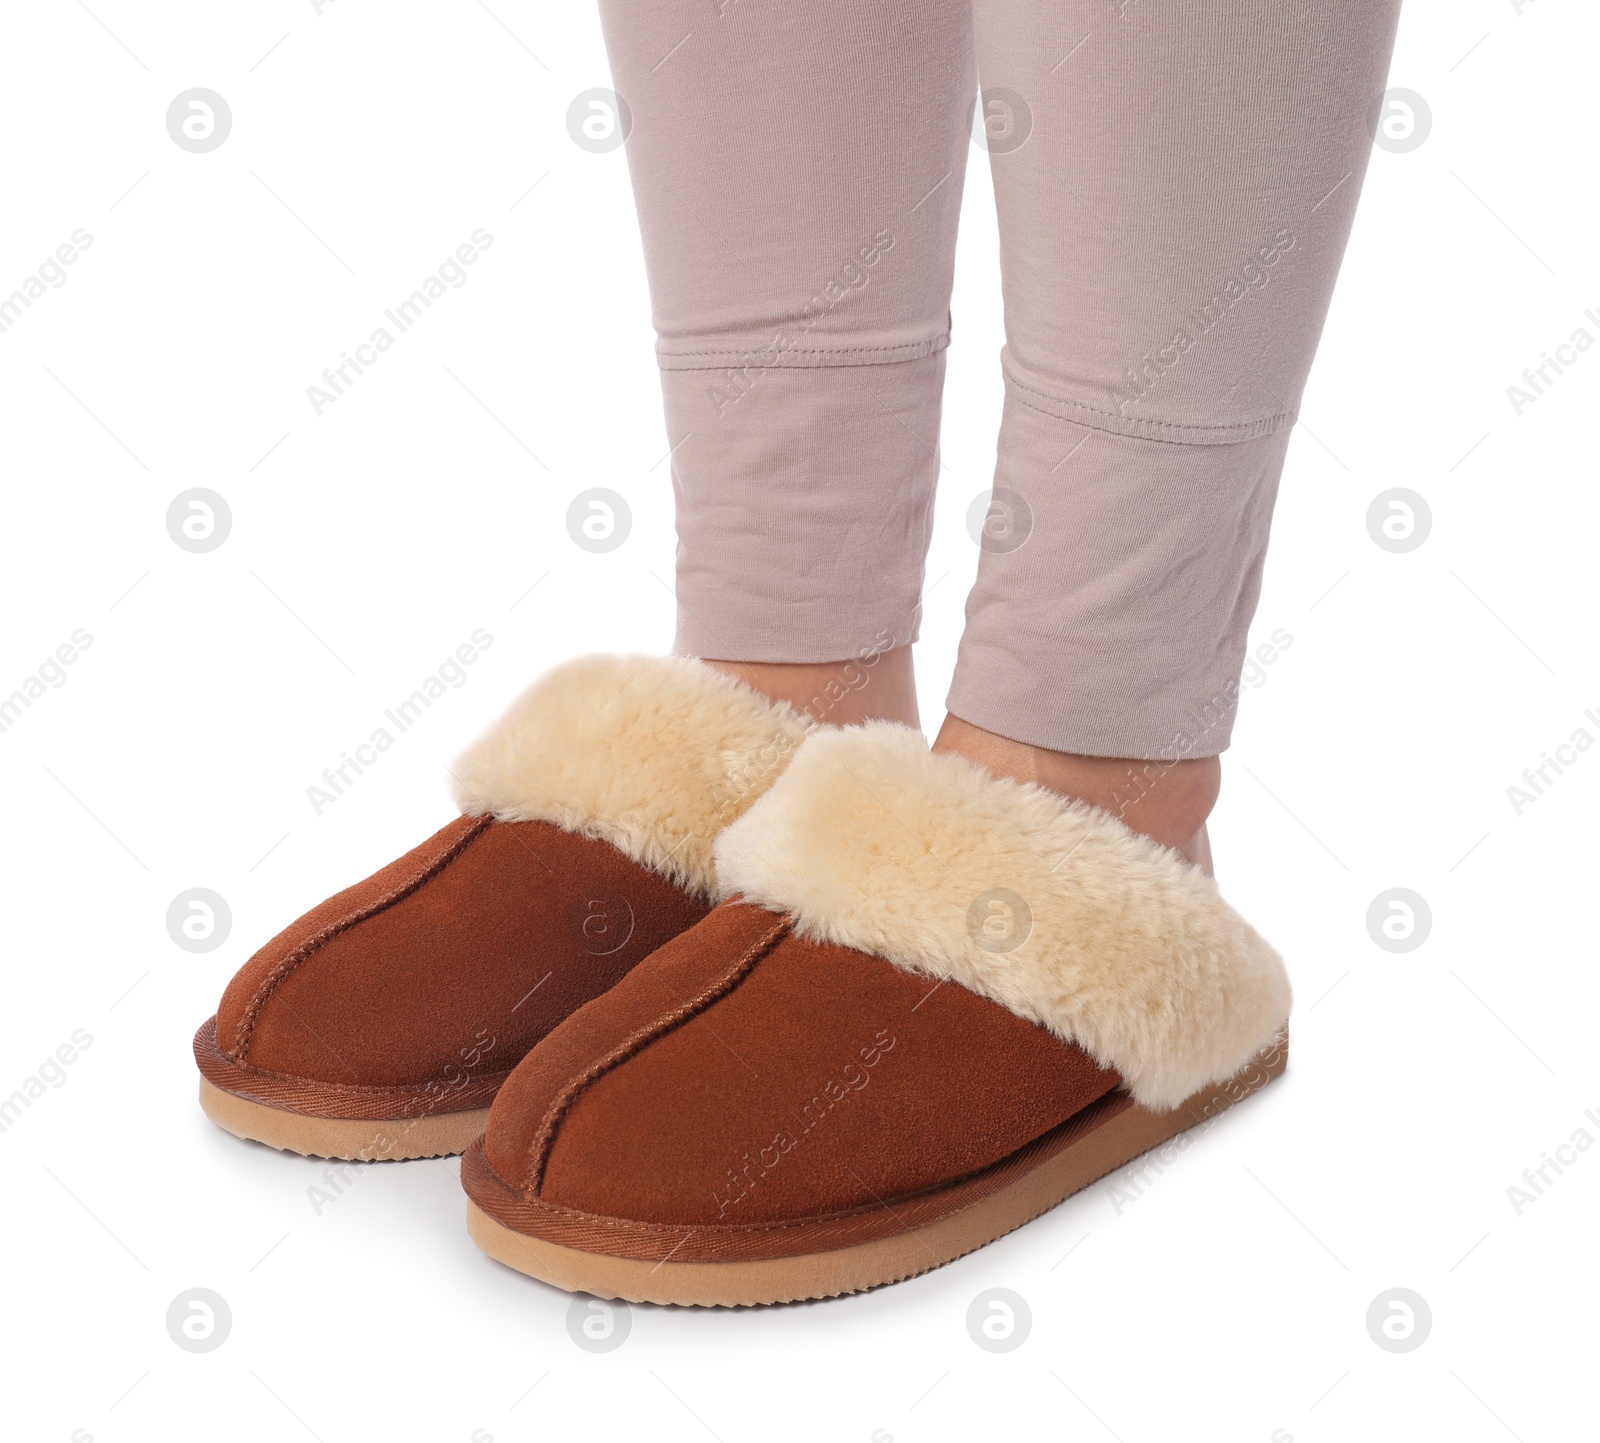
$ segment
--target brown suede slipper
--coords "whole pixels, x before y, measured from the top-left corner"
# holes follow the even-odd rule
[[[460,1153],[483,1129],[494,1094],[525,1054],[570,1013],[616,984],[647,955],[706,916],[715,889],[712,840],[773,784],[804,737],[807,721],[700,663],[680,658],[587,658],[561,666],[528,690],[451,769],[463,815],[378,873],[323,902],[274,938],[240,969],[194,1040],[202,1107],[226,1131],[289,1151],[371,1161]]]
[[[1258,1089],[1284,1069],[1290,990],[1280,958],[1219,896],[1213,881],[1105,813],[930,752],[915,730],[882,723],[812,736],[770,792],[719,838],[714,855],[725,903],[554,1030],[507,1080],[462,1168],[474,1241],[499,1261],[567,1290],[660,1303],[739,1305],[833,1296],[916,1275],[996,1239],[1136,1156]]]

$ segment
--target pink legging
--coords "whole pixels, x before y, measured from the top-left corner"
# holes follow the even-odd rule
[[[1214,755],[1227,745],[1283,458],[1357,204],[1397,20],[1398,0],[599,0],[617,89],[632,114],[628,150],[654,304],[677,508],[678,651],[694,656],[773,662],[841,661],[915,640],[937,470],[941,395],[959,202],[974,127],[986,134],[998,210],[1007,342],[1001,360],[1007,392],[991,503],[948,706],[960,719],[1022,742],[1079,754],[1170,759]]]

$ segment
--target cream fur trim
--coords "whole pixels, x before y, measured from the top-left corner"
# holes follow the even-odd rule
[[[746,810],[778,777],[812,725],[800,713],[764,697],[699,661],[678,657],[615,657],[596,654],[556,667],[516,699],[499,722],[462,754],[452,768],[456,801],[469,816],[491,813],[503,821],[540,820],[613,845],[630,857],[706,898],[716,891],[712,846],[716,833]]]
[[[714,856],[723,893],[794,915],[800,934],[875,954],[909,970],[959,983],[1068,1039],[1120,1074],[1140,1104],[1167,1110],[1203,1086],[1229,1077],[1278,1034],[1290,1011],[1290,985],[1280,957],[1221,899],[1213,880],[1104,812],[1035,786],[995,778],[959,757],[932,754],[918,731],[884,722],[812,735],[772,791],[718,838]]]

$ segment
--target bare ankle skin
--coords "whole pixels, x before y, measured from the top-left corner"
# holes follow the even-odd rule
[[[1034,783],[1108,811],[1133,829],[1178,852],[1185,860],[1212,875],[1212,859],[1205,824],[1220,792],[1220,758],[1214,757],[1174,762],[1084,756],[1038,748],[994,734],[951,715],[946,718],[932,749],[936,752],[954,752],[995,775]]]
[[[1212,875],[1212,858],[1205,823],[1220,793],[1220,760],[1215,757],[1177,762],[1095,757],[1048,750],[1017,742],[947,715],[932,750],[956,753],[994,775],[1034,783],[1110,812],[1131,828],[1178,852],[1185,860]],[[857,659],[825,663],[767,663],[705,658],[706,663],[773,699],[786,702],[818,723],[843,726],[879,719],[920,727],[910,645]]]
[[[854,659],[823,663],[765,663],[705,658],[705,664],[731,676],[772,699],[785,702],[820,724],[843,726],[874,720],[888,720],[919,728],[911,645]]]

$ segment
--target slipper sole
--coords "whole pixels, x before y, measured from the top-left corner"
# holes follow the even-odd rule
[[[199,1098],[202,1109],[213,1122],[236,1137],[307,1156],[354,1161],[396,1161],[462,1154],[483,1133],[493,1099],[506,1074],[470,1079],[457,1089],[439,1083],[391,1087],[356,1087],[294,1077],[251,1067],[226,1056],[217,1045],[214,1016],[199,1027],[192,1044],[200,1076]]]
[[[368,1120],[317,1117],[274,1108],[222,1090],[203,1077],[199,1081],[199,1101],[204,1112],[218,1126],[237,1137],[306,1156],[351,1161],[394,1161],[460,1155],[484,1132],[490,1108],[418,1117]]]
[[[840,1232],[838,1218],[765,1229],[765,1249],[783,1255],[707,1260],[682,1256],[698,1233],[702,1250],[718,1229],[652,1228],[627,1251],[657,1250],[654,1257],[590,1251],[508,1226],[483,1206],[537,1225],[542,1210],[555,1223],[545,1231],[627,1237],[630,1225],[620,1220],[577,1215],[509,1199],[509,1186],[492,1173],[477,1143],[463,1161],[463,1181],[469,1190],[468,1232],[487,1255],[518,1271],[567,1291],[632,1302],[710,1306],[745,1306],[818,1299],[854,1293],[917,1276],[996,1240],[1145,1153],[1241,1101],[1286,1070],[1288,1041],[1280,1038],[1226,1082],[1202,1089],[1170,1112],[1147,1111],[1122,1092],[1103,1100],[1040,1140],[981,1174],[919,1198],[909,1207],[884,1208],[886,1235],[840,1247],[805,1248],[807,1233],[819,1241]],[[932,1218],[909,1229],[894,1230],[895,1220],[909,1211]]]

